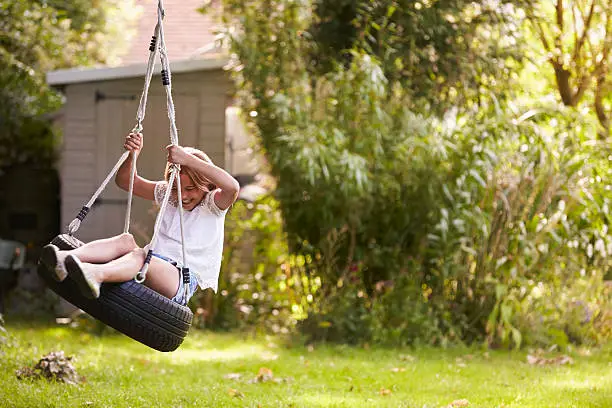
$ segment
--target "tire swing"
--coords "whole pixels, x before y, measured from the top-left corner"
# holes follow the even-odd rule
[[[171,300],[142,284],[145,280],[152,254],[154,250],[161,221],[169,200],[174,182],[177,182],[178,202],[181,203],[180,166],[174,165],[171,172],[169,183],[156,220],[153,235],[145,261],[140,271],[135,272],[134,280],[118,283],[102,283],[99,298],[90,299],[83,295],[75,282],[68,277],[61,282],[54,280],[43,262],[39,261],[38,273],[50,288],[60,296],[98,320],[139,342],[159,351],[166,352],[173,351],[181,345],[190,328],[193,316],[190,309]],[[141,132],[145,111],[148,91],[158,49],[162,66],[161,75],[163,85],[166,90],[171,143],[178,146],[178,134],[175,122],[174,106],[171,93],[171,75],[165,45],[162,21],[164,16],[163,1],[158,0],[158,19],[149,49],[150,53],[145,78],[145,84],[137,114],[137,124],[132,132]],[[69,250],[79,247],[84,244],[74,236],[93,204],[120,167],[131,153],[126,150],[98,189],[73,221],[69,224],[67,233],[58,235],[50,242],[62,250]],[[132,152],[132,163],[124,230],[125,234],[129,229],[134,180],[136,172],[136,156]],[[183,265],[186,265],[183,226],[183,209],[179,204],[180,226],[183,249]],[[182,266],[183,284],[189,284],[188,267]]]

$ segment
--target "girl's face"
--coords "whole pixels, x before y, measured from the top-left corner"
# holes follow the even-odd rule
[[[193,210],[202,200],[205,196],[206,192],[198,188],[193,181],[189,175],[181,173],[180,175],[181,189],[181,196],[182,200],[183,208],[188,211]]]

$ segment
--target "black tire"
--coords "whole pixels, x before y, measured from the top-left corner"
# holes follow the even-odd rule
[[[89,299],[82,294],[75,282],[68,277],[62,282],[55,281],[43,263],[39,262],[38,273],[48,286],[52,290],[72,304],[104,323],[127,335],[133,339],[159,351],[166,352],[173,351],[181,345],[191,325],[193,314],[189,308],[178,304],[147,287],[132,280],[121,283],[103,283],[100,292],[100,297],[96,299]],[[81,241],[67,234],[60,234],[50,242],[63,250],[73,249],[83,245]]]

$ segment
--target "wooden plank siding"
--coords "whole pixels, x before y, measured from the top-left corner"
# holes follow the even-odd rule
[[[90,88],[83,84],[78,84],[66,88],[65,123],[61,153],[60,167],[61,197],[62,206],[60,218],[62,227],[66,227],[74,218],[93,192],[92,187],[95,181],[95,126],[94,96]]]

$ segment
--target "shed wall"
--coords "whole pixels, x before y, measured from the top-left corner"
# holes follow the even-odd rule
[[[144,78],[129,78],[124,79],[66,85],[65,91],[66,99],[64,122],[64,136],[61,150],[60,175],[62,193],[61,220],[62,226],[67,226],[91,197],[115,164],[123,151],[123,140],[136,124],[136,114],[144,82]],[[205,151],[218,166],[225,167],[225,148],[226,144],[225,111],[232,89],[228,76],[223,70],[209,70],[172,75],[172,86],[180,144],[195,146]],[[150,87],[145,119],[143,123],[144,147],[138,162],[138,174],[152,180],[162,179],[165,163],[165,146],[170,143],[169,121],[167,115],[165,91],[159,77],[154,77]],[[117,188],[112,179],[76,235],[85,241],[122,233],[128,194]],[[135,197],[132,209],[132,231],[141,243],[149,242],[155,217],[155,212],[150,202]]]

